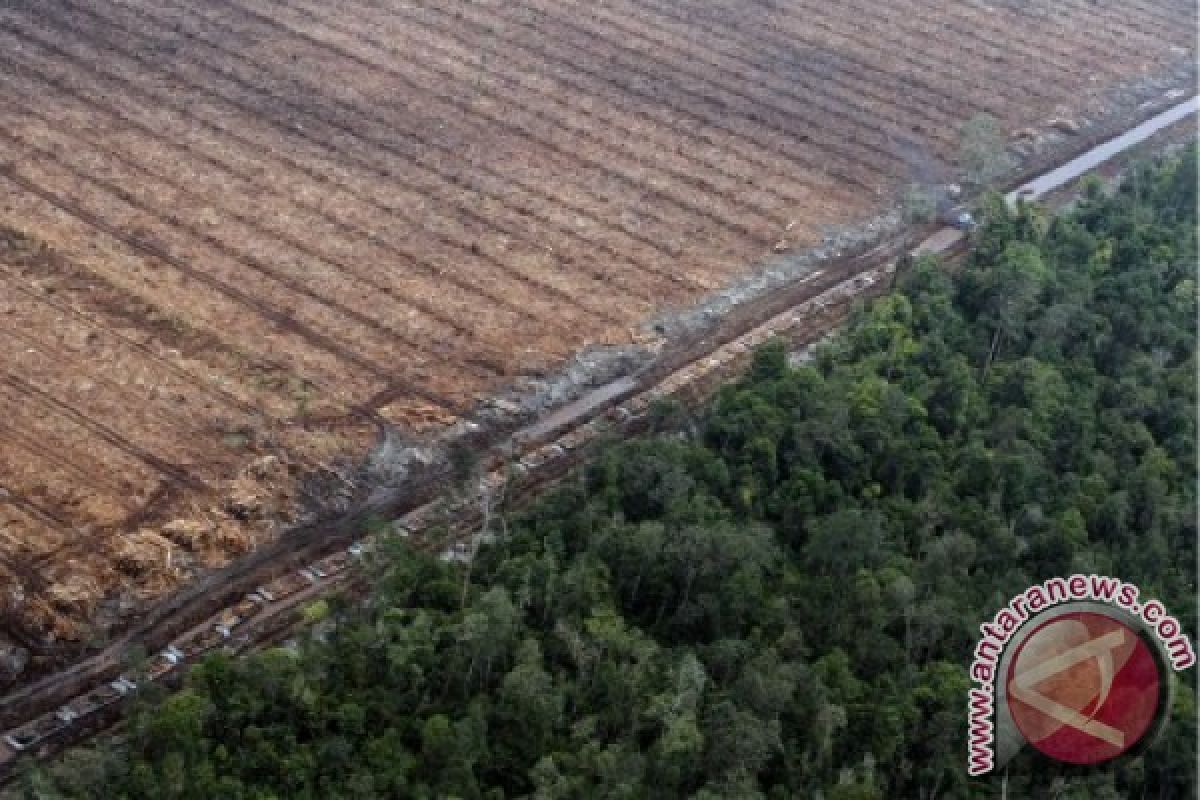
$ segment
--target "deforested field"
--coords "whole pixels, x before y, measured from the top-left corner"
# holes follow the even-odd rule
[[[201,568],[220,564],[277,532],[303,498],[300,478],[367,450],[381,421],[417,433],[448,425],[519,376],[545,373],[588,344],[627,344],[647,315],[697,300],[775,254],[817,243],[828,227],[868,218],[909,182],[953,165],[964,120],[988,112],[1010,133],[1060,117],[1134,112],[1112,90],[1179,69],[1194,58],[1195,5],[1189,0],[998,0],[994,2],[758,0],[0,0],[0,579],[3,634],[34,653],[115,625]]]

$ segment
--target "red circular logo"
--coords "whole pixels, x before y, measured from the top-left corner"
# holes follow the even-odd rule
[[[1020,645],[1010,663],[1007,678],[1007,700],[1015,725],[1030,744],[1047,756],[1071,764],[1089,765],[1107,761],[1131,749],[1148,733],[1159,712],[1161,690],[1164,684],[1160,663],[1142,637],[1120,620],[1098,612],[1070,612],[1055,616],[1037,627]]]

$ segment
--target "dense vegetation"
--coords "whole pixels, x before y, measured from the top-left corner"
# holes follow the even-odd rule
[[[505,537],[481,553],[471,573],[390,547],[371,604],[331,614],[317,638],[241,661],[214,657],[193,671],[187,689],[135,716],[116,749],[75,751],[51,772],[25,776],[24,797],[119,798],[744,798],[823,797],[829,799],[995,797],[996,782],[965,777],[966,668],[980,622],[1032,582],[1078,570],[1117,575],[1160,597],[1195,634],[1196,552],[1196,163],[1192,151],[1178,163],[1142,169],[1111,197],[1092,185],[1074,212],[1049,221],[1034,207],[1014,215],[992,200],[969,263],[954,277],[934,264],[918,264],[895,293],[874,303],[810,364],[791,368],[781,347],[763,349],[745,380],[725,388],[702,419],[668,414],[675,424],[649,439],[613,447],[534,509],[509,520]],[[1010,766],[1011,797],[1195,797],[1195,697],[1190,673],[1179,685],[1167,734],[1143,758],[1088,775],[1062,773],[1026,753]]]

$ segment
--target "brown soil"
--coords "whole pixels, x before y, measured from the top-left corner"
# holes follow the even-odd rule
[[[444,428],[520,376],[544,373],[587,345],[629,343],[647,315],[696,301],[777,252],[817,243],[829,227],[876,213],[902,183],[949,175],[962,121],[987,111],[1013,132],[1061,117],[1116,112],[1110,90],[1189,64],[1196,7],[1184,1],[1052,0],[1045,2],[650,0],[401,3],[394,0],[112,0],[10,0],[0,8],[0,336],[0,619],[4,634],[40,653],[120,625],[165,591],[272,538],[296,513],[300,475],[363,455],[384,422],[414,433]]]

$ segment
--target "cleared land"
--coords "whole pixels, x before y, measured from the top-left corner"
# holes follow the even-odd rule
[[[36,653],[115,624],[204,567],[220,563],[274,534],[302,500],[303,476],[365,451],[383,421],[414,432],[449,424],[516,377],[550,370],[587,343],[627,343],[647,314],[696,300],[769,256],[778,244],[802,249],[831,225],[869,216],[901,184],[941,173],[956,156],[960,123],[985,111],[1013,130],[1112,105],[1104,91],[1191,61],[1197,9],[1188,1],[1059,0],[991,3],[656,0],[403,3],[396,0],[8,0],[0,5],[0,224],[0,340],[0,579],[3,634]]]

